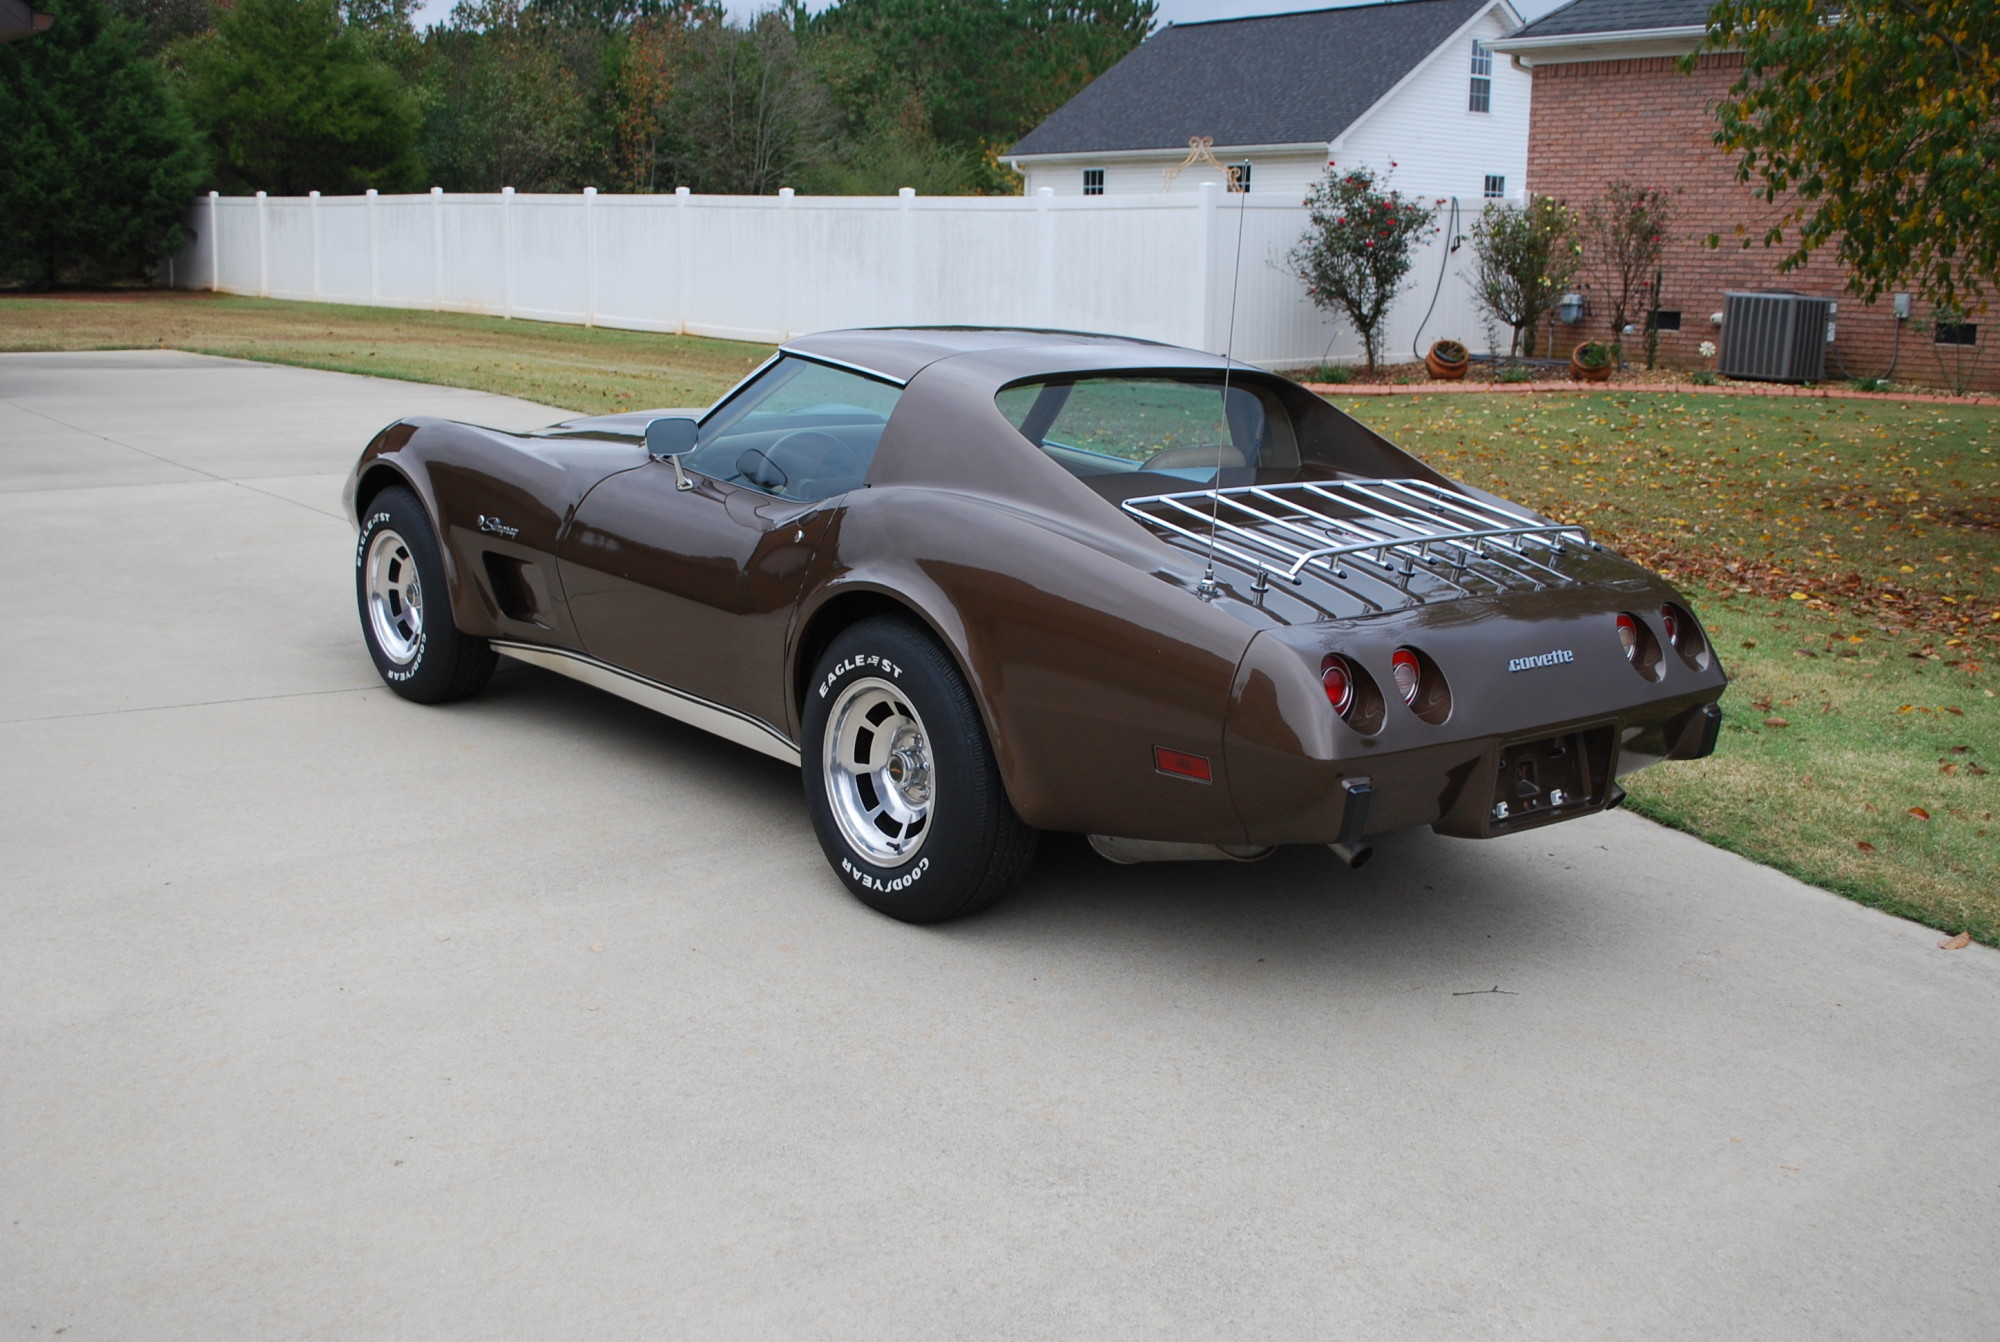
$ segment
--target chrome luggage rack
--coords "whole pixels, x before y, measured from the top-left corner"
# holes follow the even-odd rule
[[[1350,578],[1349,563],[1364,566],[1368,578],[1390,581],[1408,594],[1408,580],[1421,571],[1468,595],[1467,577],[1476,577],[1499,589],[1537,588],[1576,581],[1557,565],[1572,549],[1601,550],[1581,526],[1540,522],[1523,513],[1412,478],[1307,482],[1167,493],[1124,500],[1122,509],[1169,540],[1179,539],[1205,554],[1212,534],[1215,555],[1255,572],[1258,593],[1275,577],[1297,586],[1315,568],[1340,581]]]

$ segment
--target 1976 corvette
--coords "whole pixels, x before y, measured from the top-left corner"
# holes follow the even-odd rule
[[[910,922],[946,919],[986,906],[1027,871],[1040,830],[1082,832],[1111,861],[1259,857],[1281,844],[1326,844],[1358,866],[1370,835],[1411,826],[1482,839],[1599,812],[1623,798],[1617,777],[1664,758],[1697,759],[1714,749],[1726,676],[1687,603],[1668,583],[1559,523],[1443,477],[1290,380],[1207,354],[1131,339],[1023,330],[908,329],[832,332],[794,341],[711,408],[574,419],[526,434],[423,418],[396,422],[367,445],[348,483],[362,631],[381,676],[403,697],[430,704],[476,693],[502,654],[591,683],[802,768],[807,805],[827,859],[852,892],[875,909]]]

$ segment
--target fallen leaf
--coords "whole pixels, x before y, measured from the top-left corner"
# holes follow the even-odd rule
[[[1874,845],[1865,841],[1856,841],[1856,848],[1865,854],[1871,854],[1877,851]]]
[[[1938,943],[1938,949],[1953,950],[1965,948],[1972,941],[1969,932],[1962,932]]]
[[[602,952],[605,948],[605,943],[592,943],[589,948],[592,952]]]
[[[1919,806],[1909,808],[1907,813],[1913,817],[1920,820],[1929,821],[1931,818],[1930,813],[1924,808]]]
[[[1771,728],[1786,728],[1791,724],[1782,717],[1773,716],[1767,717],[1764,721],[1764,725]]]
[[[1969,746],[1961,744],[1962,745],[1955,745],[1949,748],[1949,753],[1956,754],[1964,754],[1969,752]]]
[[[1809,599],[1808,595],[1803,592],[1796,592],[1790,593],[1790,599],[1796,601],[1805,601]]]
[[[1989,772],[1986,768],[1977,764],[1968,765],[1967,774],[1974,776],[1986,776]]]
[[[1958,716],[1963,716],[1963,710],[1957,706],[1944,706],[1945,712]]]
[[[1955,776],[1958,772],[1958,768],[1957,764],[1948,762],[1940,766],[1939,772],[1943,775],[1948,776]]]

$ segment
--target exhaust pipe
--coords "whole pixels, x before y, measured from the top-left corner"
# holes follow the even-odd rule
[[[1329,849],[1352,869],[1359,869],[1373,857],[1372,846],[1362,843],[1336,842],[1328,845]]]

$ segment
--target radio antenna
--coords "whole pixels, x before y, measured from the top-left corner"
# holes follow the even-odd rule
[[[1222,423],[1225,430],[1230,428],[1230,385],[1233,368],[1233,345],[1240,277],[1240,262],[1251,164],[1246,161],[1226,167],[1225,186],[1243,196],[1238,208],[1238,223],[1232,266],[1231,296],[1224,357],[1225,361],[1222,395]],[[1226,450],[1231,444],[1220,436],[1217,446],[1217,462],[1211,488],[1211,528],[1208,540],[1204,575],[1197,588],[1197,596],[1204,601],[1214,601],[1220,590],[1215,578],[1215,553],[1219,528],[1220,488]],[[1233,438],[1233,430],[1226,437]]]

